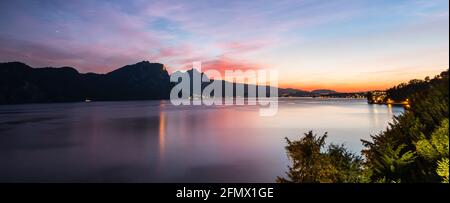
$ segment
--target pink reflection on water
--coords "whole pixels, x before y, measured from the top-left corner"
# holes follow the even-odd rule
[[[160,151],[159,152],[160,156],[160,160],[164,160],[165,144],[166,128],[166,124],[165,111],[163,110],[165,106],[165,103],[161,102],[160,104],[159,121],[159,132],[158,136],[159,140],[159,147]]]

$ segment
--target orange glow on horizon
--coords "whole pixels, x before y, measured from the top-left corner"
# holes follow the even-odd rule
[[[289,88],[301,90],[310,91],[321,89],[326,89],[333,90],[339,92],[361,92],[377,90],[385,90],[396,85],[401,84],[399,83],[391,82],[393,83],[379,84],[350,84],[346,85],[334,84],[322,85],[292,84],[280,84],[279,87],[282,88]]]
[[[394,80],[390,81],[370,82],[365,83],[357,82],[344,84],[334,83],[321,84],[291,83],[280,83],[279,88],[291,88],[301,90],[310,91],[320,89],[326,89],[333,90],[339,92],[361,92],[379,90],[385,90],[400,84],[403,83],[408,83],[408,81],[398,80]]]
[[[431,78],[445,70],[445,68],[441,69],[443,70],[437,69],[415,72],[413,71],[408,74],[376,74],[354,75],[342,73],[341,77],[328,78],[330,77],[315,76],[315,78],[307,77],[306,78],[298,77],[299,73],[287,73],[283,72],[278,75],[278,88],[290,88],[299,90],[310,91],[321,89],[327,89],[339,92],[345,92],[349,93],[356,92],[362,92],[378,90],[385,90],[400,84],[403,83],[407,83],[412,79],[419,79],[423,80],[427,76]],[[256,67],[265,67],[254,63],[248,63],[240,62],[226,58],[222,58],[220,59],[203,62],[201,71],[207,74],[210,79],[218,79],[225,80],[229,82],[234,82],[224,78],[225,74],[225,71],[241,71],[241,73],[246,73],[246,71],[252,71],[257,74],[259,70],[271,70],[269,69],[261,69]],[[216,70],[219,78],[212,76],[208,72],[208,70]],[[257,84],[253,78],[245,82],[239,81],[240,83]],[[188,70],[192,68],[192,65],[186,65],[183,70]],[[269,85],[269,81],[267,81],[267,85]],[[174,72],[169,70],[169,73]]]

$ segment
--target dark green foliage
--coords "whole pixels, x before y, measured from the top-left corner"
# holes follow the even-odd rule
[[[419,155],[429,160],[433,160],[435,161],[449,156],[449,145],[448,124],[448,119],[444,119],[440,126],[433,132],[430,139],[425,139],[419,140],[416,144],[416,149]]]
[[[349,152],[341,145],[330,145],[325,152],[321,152],[325,146],[326,133],[322,136],[314,135],[312,130],[304,135],[300,140],[292,141],[286,138],[288,144],[286,147],[287,153],[292,163],[287,173],[288,179],[280,177],[277,178],[277,182],[315,183],[326,183],[337,182],[341,183],[350,182],[360,182],[362,175],[361,158]]]
[[[442,158],[444,159],[440,160],[437,162],[438,166],[436,170],[437,174],[441,177],[442,177],[442,182],[445,183],[449,183],[449,158]]]
[[[449,142],[449,129],[448,125],[449,123],[448,119],[444,119],[440,126],[433,132],[430,139],[425,139],[419,140],[416,144],[416,148],[418,155],[424,158],[431,165],[435,164],[436,168],[436,174],[442,178],[442,182],[448,182],[449,172],[448,173]]]
[[[327,154],[334,169],[332,174],[333,182],[340,183],[351,183],[362,182],[365,177],[362,170],[362,161],[361,157],[354,154],[347,150],[344,145],[339,145],[331,144],[328,148]]]
[[[442,81],[442,78],[448,77],[448,71],[444,72],[432,79],[428,77],[422,80],[417,79],[413,79],[411,80],[407,83],[402,83],[394,87],[390,88],[386,91],[387,95],[387,97],[393,100],[398,101],[403,101],[407,99],[410,99],[415,96],[415,94],[423,92],[436,87],[437,86],[439,86]]]
[[[414,162],[415,158],[414,152],[410,151],[403,152],[406,145],[402,144],[395,149],[388,145],[382,152],[378,152],[378,157],[375,161],[374,165],[372,169],[374,174],[378,175],[375,180],[383,182],[390,182],[394,183],[397,182],[401,182],[401,178],[404,174],[408,167]]]
[[[366,149],[362,152],[366,159],[365,165],[370,172],[370,180],[373,182],[440,182],[441,180],[436,171],[437,161],[418,152],[416,147],[418,142],[432,142],[432,135],[435,130],[439,128],[444,120],[448,118],[448,71],[445,71],[431,80],[417,81],[410,82],[416,87],[420,87],[409,93],[411,100],[411,107],[404,114],[394,118],[394,122],[390,124],[387,130],[377,135],[371,137],[371,141],[362,141]],[[419,146],[424,146],[424,144],[419,144]],[[446,132],[448,138],[448,129]],[[448,152],[446,156],[448,159]]]
[[[410,99],[410,96],[417,92],[428,88],[429,81],[423,80],[422,80],[415,79],[411,80],[407,83],[402,83],[396,86],[391,88],[386,91],[387,95],[387,97],[397,101],[403,101],[407,99]]]

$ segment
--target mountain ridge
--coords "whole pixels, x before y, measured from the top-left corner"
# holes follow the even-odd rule
[[[169,74],[162,64],[143,61],[135,64],[125,66],[105,74],[91,73],[79,73],[75,68],[67,67],[55,68],[51,67],[37,68],[33,68],[21,62],[14,62],[0,63],[0,104],[32,103],[49,102],[75,102],[89,100],[109,101],[110,100],[129,100],[152,99],[167,99],[170,88]]]
[[[134,64],[126,65],[106,73],[81,73],[75,68],[67,66],[59,67],[50,67],[34,68],[22,62],[10,62],[0,63],[0,104],[36,103],[49,102],[79,102],[87,100],[100,101],[127,100],[137,100],[168,99],[171,88],[177,83],[170,83],[170,76],[164,65],[160,63],[152,63],[148,61],[142,61]],[[290,88],[278,88],[278,95],[284,97],[309,97],[323,95],[318,93]],[[204,75],[196,70],[191,69],[185,72],[191,76],[195,73]],[[202,90],[208,83],[202,83]],[[222,81],[223,85],[231,82],[226,81]],[[252,85],[244,84],[245,89]],[[237,83],[231,83],[235,89]],[[266,86],[267,90],[274,87],[270,87]],[[336,92],[331,90],[326,90],[330,92]]]

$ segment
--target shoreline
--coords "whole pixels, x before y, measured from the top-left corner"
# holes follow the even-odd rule
[[[88,103],[109,102],[127,102],[148,101],[170,101],[170,99],[137,99],[135,100],[99,100],[79,101],[72,101],[52,102],[40,102],[20,103],[10,103],[0,104],[0,107],[4,106],[29,105],[51,104],[60,104],[81,103]],[[282,99],[297,99],[302,98],[317,99],[321,99],[325,100],[330,99],[353,100],[363,100],[366,98],[350,98],[330,97],[277,97],[275,98]],[[243,98],[246,99],[247,97]]]

